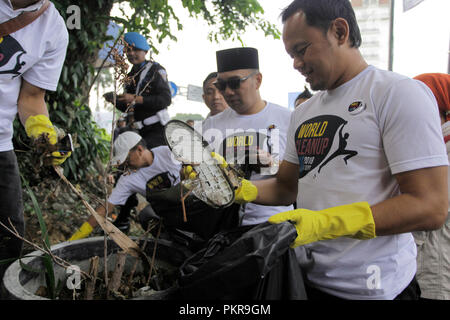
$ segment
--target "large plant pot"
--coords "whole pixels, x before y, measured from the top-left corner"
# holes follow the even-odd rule
[[[48,299],[35,294],[39,287],[46,285],[44,273],[36,273],[23,268],[18,260],[9,266],[4,275],[3,280],[4,289],[7,295],[7,299],[16,300],[48,300]],[[102,272],[104,265],[104,237],[94,237],[75,241],[65,242],[52,246],[51,250],[53,254],[80,268],[83,271],[88,272],[91,257],[99,256],[99,271]],[[156,256],[156,262],[161,267],[178,268],[189,255],[189,252],[181,247],[165,240],[159,240],[157,245]],[[22,259],[22,263],[27,265],[34,270],[44,270],[44,266],[42,257],[42,252],[36,251]],[[116,253],[121,250],[112,240],[108,240],[107,244],[108,260],[108,270],[113,271],[116,259]],[[65,282],[68,276],[66,269],[54,263],[56,283],[61,280]],[[124,269],[124,274],[130,274],[134,264],[134,259],[127,258]],[[154,242],[149,239],[145,248],[145,252],[151,259],[153,252]],[[169,296],[163,292],[155,294],[154,299],[163,299]],[[142,263],[139,263],[136,272],[142,271]]]

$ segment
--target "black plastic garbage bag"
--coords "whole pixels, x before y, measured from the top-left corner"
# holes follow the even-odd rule
[[[170,188],[162,190],[152,190],[148,189],[146,197],[157,217],[163,219],[163,224],[166,229],[175,236],[184,237],[203,244],[218,232],[232,229],[238,226],[239,218],[239,204],[234,204],[225,208],[216,209],[209,206],[191,194],[185,199],[185,203],[187,222],[183,221],[183,213],[181,199],[181,183]]]
[[[232,230],[219,233],[210,239],[207,246],[196,253],[185,261],[180,268],[177,295],[179,299],[195,300],[224,299],[239,299],[272,300],[281,299],[306,300],[306,294],[302,274],[294,252],[289,246],[297,236],[295,227],[289,222],[278,224],[263,223],[259,225],[239,227]]]

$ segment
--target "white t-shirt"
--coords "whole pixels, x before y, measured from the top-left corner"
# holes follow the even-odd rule
[[[291,110],[272,103],[267,103],[263,110],[256,114],[250,115],[241,115],[235,112],[231,107],[216,115],[210,117],[203,122],[203,128],[193,127],[204,136],[205,140],[209,142],[216,152],[218,152],[224,156],[228,163],[237,163],[233,160],[237,160],[241,164],[244,148],[255,148],[258,146],[271,154],[273,161],[278,162],[282,160],[286,145],[286,136],[291,114]],[[269,217],[277,213],[293,209],[293,206],[264,206],[251,203],[247,203],[242,218],[241,225],[251,225],[266,222]],[[261,174],[253,173],[250,178],[253,180],[266,179],[273,176],[278,171],[278,166],[274,166],[273,168],[261,168]],[[235,154],[234,150],[238,150]]]
[[[154,189],[168,188],[180,182],[180,177],[181,163],[174,159],[170,150],[167,146],[161,146],[151,149],[154,157],[152,165],[140,169],[135,172],[120,177],[108,200],[112,205],[124,205],[128,198],[135,193],[139,193],[145,197],[147,188]]]
[[[55,92],[65,57],[68,43],[68,33],[64,21],[51,2],[50,5],[43,14],[30,24],[23,28],[3,38],[0,44],[0,151],[8,151],[13,149],[12,141],[13,127],[13,122],[17,112],[17,102],[21,85],[21,78],[34,85],[43,89]],[[0,0],[0,23],[7,21],[23,12],[40,8],[42,1],[25,9],[13,10],[8,0]]]
[[[317,210],[363,201],[373,205],[399,194],[399,187],[393,174],[422,168],[447,165],[448,161],[442,135],[437,105],[431,91],[422,83],[397,74],[369,66],[357,76],[334,90],[319,92],[294,111],[289,128],[285,160],[301,166],[297,202],[298,208]],[[411,232],[389,236],[380,236],[366,241],[344,238],[317,242],[300,247],[296,250],[300,263],[305,269],[307,278],[312,285],[327,293],[348,299],[393,299],[410,283],[416,271],[416,249]]]

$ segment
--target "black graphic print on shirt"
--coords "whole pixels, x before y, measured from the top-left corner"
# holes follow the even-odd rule
[[[318,166],[318,173],[331,161],[341,156],[344,156],[343,160],[347,165],[347,160],[359,153],[353,150],[347,150],[347,141],[349,137],[349,133],[344,130],[347,121],[339,117],[330,115],[323,115],[307,120],[298,127],[295,133],[295,143],[300,166],[300,174],[299,178],[303,177]],[[336,150],[331,150],[334,138],[338,135],[339,142]]]
[[[164,189],[169,188],[172,186],[172,181],[175,181],[176,179],[173,175],[168,172],[164,172],[155,176],[148,180],[147,185],[147,189],[152,190],[160,190]]]
[[[239,166],[247,178],[253,172],[259,172],[260,167],[270,164],[267,157],[258,157],[258,150],[261,150],[263,153],[271,155],[273,151],[274,143],[271,132],[275,127],[270,127],[266,130],[238,132],[230,135],[225,138],[221,144],[220,149],[222,156],[226,159],[227,163],[232,163]]]
[[[20,44],[12,37],[8,35],[0,39],[0,74],[12,74],[13,78],[18,76],[21,74],[20,70],[26,63],[23,61],[21,61],[22,55],[26,54],[26,52]]]

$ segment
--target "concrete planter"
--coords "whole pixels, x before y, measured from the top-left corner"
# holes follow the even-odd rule
[[[3,278],[3,284],[9,299],[14,300],[50,300],[48,299],[34,294],[40,286],[45,286],[45,275],[29,271],[22,268],[19,261],[15,261],[6,271]],[[95,237],[69,242],[64,242],[50,247],[53,253],[84,271],[88,273],[90,257],[99,256],[99,272],[103,272],[104,254],[104,237]],[[157,266],[177,269],[188,256],[189,253],[168,241],[163,240],[159,240],[156,253],[156,264]],[[22,262],[34,270],[44,270],[43,261],[39,256],[43,256],[39,250],[29,254],[27,258],[22,259]],[[108,270],[113,271],[115,263],[115,253],[121,249],[111,240],[108,240]],[[56,283],[60,280],[65,282],[71,274],[67,274],[66,270],[58,265],[54,264]],[[124,274],[130,274],[135,260],[128,257],[125,265]],[[146,253],[151,259],[155,242],[148,240],[146,247]],[[148,299],[163,299],[167,297],[167,292],[160,291],[153,298],[149,297]],[[142,271],[142,266],[139,262],[137,272]]]

